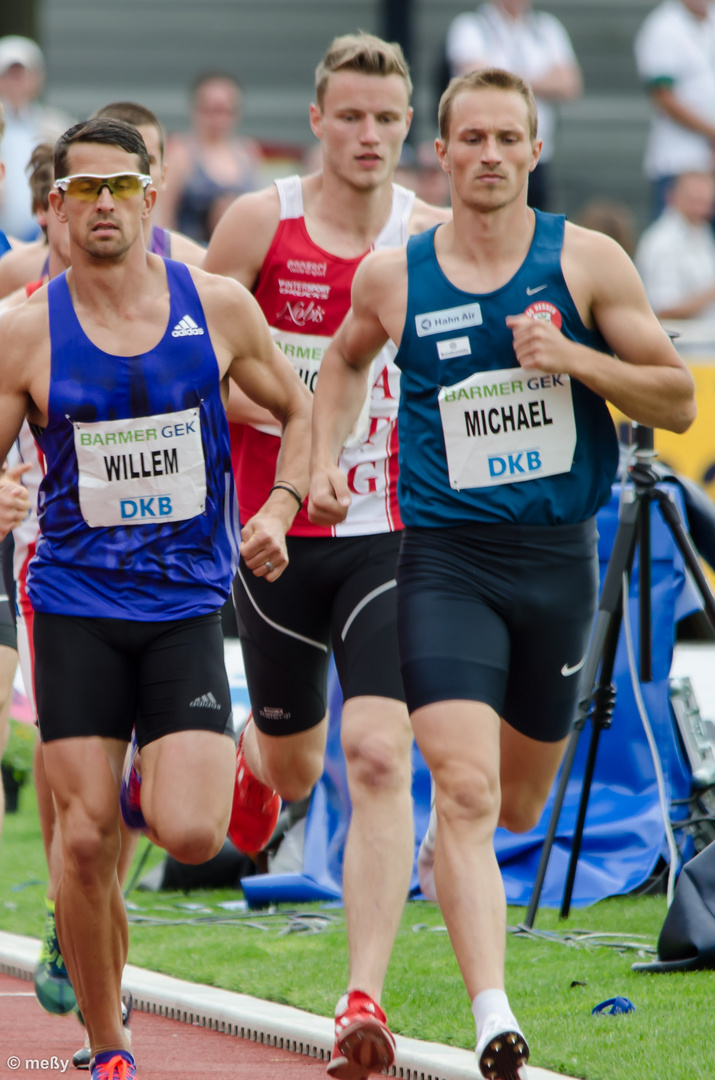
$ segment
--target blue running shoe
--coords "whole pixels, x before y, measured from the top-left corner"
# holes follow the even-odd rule
[[[54,902],[46,899],[47,911],[44,938],[34,978],[35,993],[39,1003],[49,1013],[63,1015],[73,1011],[78,1006],[66,967],[63,960],[57,936],[54,912]]]
[[[96,1055],[91,1064],[91,1080],[136,1080],[136,1066],[133,1056],[125,1050],[104,1052]]]
[[[126,826],[130,829],[139,831],[146,829],[146,824],[141,808],[141,779],[135,767],[135,758],[138,751],[138,746],[135,732],[133,730],[129,753],[120,785],[120,809],[122,818]]]

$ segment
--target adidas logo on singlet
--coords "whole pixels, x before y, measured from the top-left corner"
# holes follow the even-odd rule
[[[207,708],[219,710],[221,709],[221,705],[216,699],[212,692],[209,692],[200,696],[190,703],[189,707],[196,708]]]
[[[187,313],[172,330],[172,337],[196,336],[204,334],[204,329],[198,326],[196,322]]]

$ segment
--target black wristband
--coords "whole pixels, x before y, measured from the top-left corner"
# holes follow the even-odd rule
[[[298,502],[299,508],[302,508],[303,501],[297,489],[288,482],[279,481],[274,484],[269,491],[269,495],[274,491],[278,489],[284,490],[291,494],[296,500]]]

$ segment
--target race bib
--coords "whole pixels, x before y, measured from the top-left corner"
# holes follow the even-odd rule
[[[106,527],[180,521],[194,517],[204,512],[206,499],[206,472],[201,433],[200,409],[189,409],[184,411],[121,420],[73,424],[79,479],[79,502],[83,517],[90,527]]]
[[[314,394],[321,362],[332,340],[327,336],[287,332],[276,328],[270,328],[273,338],[278,347],[291,363],[298,375],[312,393]],[[374,361],[368,374],[368,390],[357,421],[344,445],[351,448],[360,444],[368,432],[371,391],[374,375]],[[280,426],[262,425],[257,428],[265,433],[281,435]]]
[[[576,446],[576,428],[569,376],[531,372],[518,368],[476,373],[454,386],[441,388],[439,403],[451,487],[458,490],[521,482],[568,472],[572,464]]]

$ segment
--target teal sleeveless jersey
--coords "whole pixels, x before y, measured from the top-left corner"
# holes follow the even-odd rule
[[[452,284],[441,270],[434,251],[434,229],[411,238],[407,245],[408,299],[404,331],[395,362],[402,372],[399,414],[399,500],[403,521],[407,526],[438,527],[470,522],[552,525],[587,520],[607,501],[619,458],[615,429],[605,401],[575,379],[520,369],[505,317],[522,313],[552,321],[566,337],[602,353],[610,352],[600,333],[584,326],[564,280],[561,263],[565,218],[536,211],[536,229],[529,253],[516,275],[501,288],[486,294],[468,294]]]

